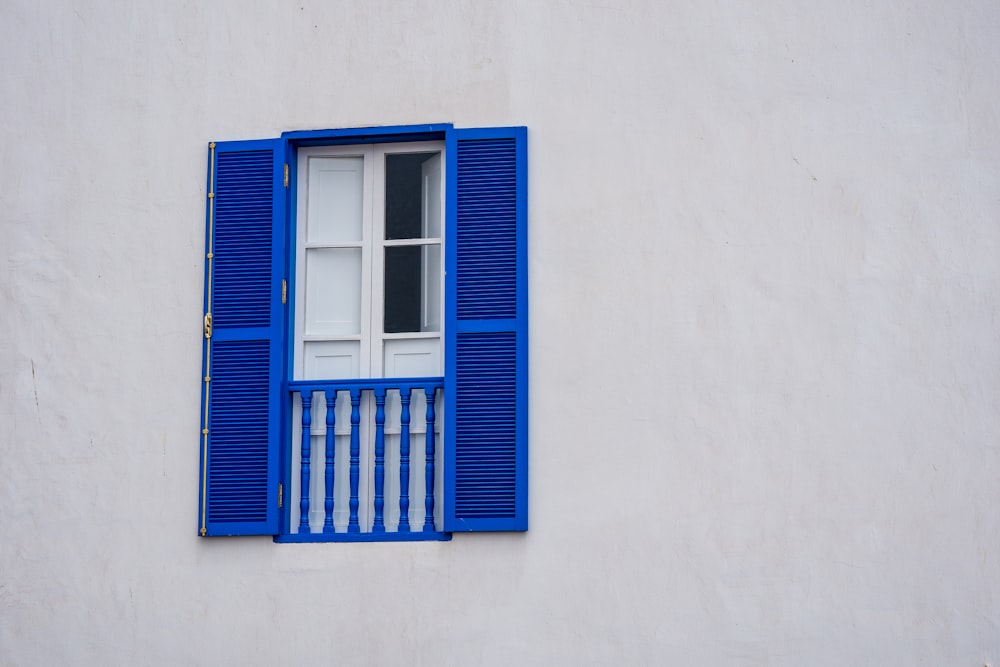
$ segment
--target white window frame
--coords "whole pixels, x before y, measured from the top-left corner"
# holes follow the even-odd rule
[[[437,339],[437,369],[425,375],[441,375],[443,371],[444,339],[444,250],[445,246],[444,187],[446,179],[443,141],[410,142],[303,147],[297,150],[297,173],[295,231],[295,311],[293,315],[293,379],[331,379],[327,378],[308,378],[305,372],[305,356],[304,343],[309,342],[358,340],[357,374],[350,377],[373,378],[384,377],[385,342],[393,340]],[[306,281],[305,251],[307,247],[360,247],[362,252],[360,334],[335,336],[305,334]],[[309,160],[318,157],[362,157],[364,161],[362,241],[330,244],[306,244],[306,217],[308,192]],[[432,238],[385,240],[385,155],[390,154],[439,152],[441,159],[441,206],[440,236]],[[384,257],[386,247],[435,245],[439,247],[440,274],[437,301],[440,310],[438,331],[426,332],[384,333]]]

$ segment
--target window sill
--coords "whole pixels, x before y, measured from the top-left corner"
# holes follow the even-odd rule
[[[275,543],[322,543],[345,542],[402,542],[425,541],[449,541],[453,538],[450,532],[435,532],[387,533],[302,533],[277,535],[273,538]]]

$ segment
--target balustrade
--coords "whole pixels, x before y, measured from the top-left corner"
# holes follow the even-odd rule
[[[440,439],[438,405],[442,398],[443,378],[421,378],[288,382],[295,408],[292,412],[298,452],[290,451],[291,474],[287,478],[298,487],[298,518],[291,510],[286,517],[291,530],[276,538],[280,541],[349,541],[409,539],[447,539],[447,534],[437,531],[435,523],[435,483]],[[423,480],[413,479],[411,439],[423,436],[422,460],[418,448],[416,464],[423,463]],[[411,517],[411,489],[419,493],[423,481],[423,516]],[[338,474],[338,438],[348,451],[348,476]],[[398,518],[385,507],[390,497],[398,508]],[[349,431],[338,431],[338,422],[349,425]],[[423,406],[415,418],[411,409]],[[347,500],[346,518],[342,503]],[[338,409],[343,413],[338,421]],[[323,515],[320,523],[319,506]]]

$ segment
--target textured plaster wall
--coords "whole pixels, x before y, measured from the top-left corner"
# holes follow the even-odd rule
[[[421,664],[426,665],[999,665],[1000,646],[1000,10],[994,2],[567,1],[45,2],[5,0],[0,9],[0,664],[9,665]],[[205,145],[211,140],[275,136],[283,130],[431,121],[467,126],[522,124],[530,126],[531,422],[531,530],[527,534],[463,536],[444,544],[274,545],[268,539],[196,539]]]

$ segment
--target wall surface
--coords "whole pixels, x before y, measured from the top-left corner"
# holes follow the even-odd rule
[[[1000,6],[990,0],[943,2],[620,0],[174,2],[5,0],[0,6],[0,559],[0,663],[7,665],[716,665],[1000,665]],[[530,150],[531,528],[527,534],[461,535],[448,544],[276,545],[266,538],[198,539],[196,534],[206,144],[212,140],[271,137],[285,130],[437,121],[463,126],[528,125]]]

